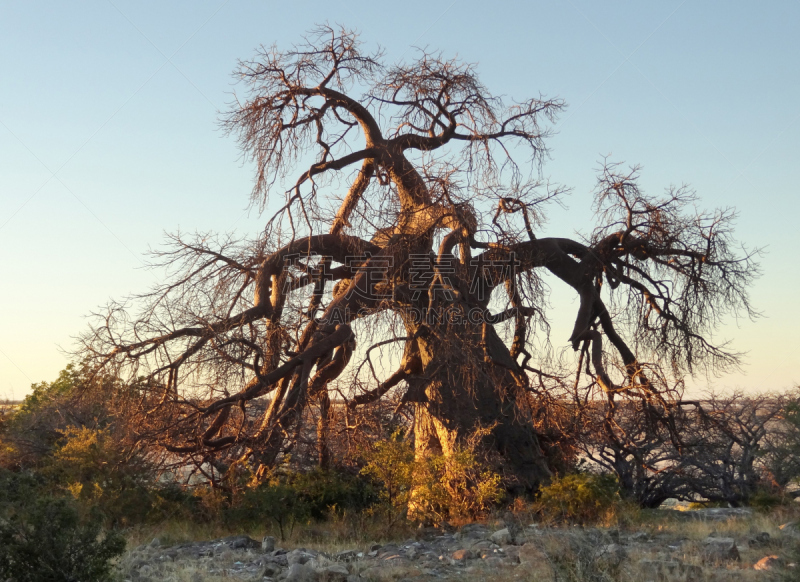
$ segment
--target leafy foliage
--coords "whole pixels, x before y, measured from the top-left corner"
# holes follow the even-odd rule
[[[113,376],[93,377],[84,366],[71,364],[61,371],[56,381],[33,384],[33,390],[4,424],[0,452],[0,466],[20,471],[36,470],[45,478],[50,493],[71,496],[85,507],[96,506],[114,523],[125,524],[144,520],[153,506],[158,488],[154,486],[154,472],[147,454],[137,448],[128,426],[128,414],[126,408],[130,394],[126,387]]]
[[[278,526],[282,540],[290,533],[296,523],[312,520],[324,520],[332,514],[348,511],[359,512],[368,508],[379,500],[374,482],[361,476],[339,472],[316,470],[305,473],[273,474],[270,478],[254,487],[246,489],[234,499],[228,513],[229,518],[242,524],[255,519],[262,521],[266,518]]]
[[[118,533],[108,532],[101,536],[102,518],[96,510],[85,515],[67,498],[55,498],[42,491],[41,481],[26,475],[17,475],[4,471],[0,476],[0,577],[22,582],[104,582],[112,579],[112,567],[110,560],[124,551],[125,541]]]
[[[388,441],[376,443],[374,448],[367,456],[368,462],[363,471],[379,480],[383,486],[382,497],[385,509],[395,520],[407,513],[410,518],[421,521],[441,522],[453,518],[476,518],[500,500],[503,494],[499,475],[484,468],[471,448],[459,448],[450,455],[427,453],[421,457],[416,457],[412,444],[401,440],[397,434]]]
[[[549,485],[542,487],[539,501],[542,513],[558,521],[584,523],[599,521],[620,502],[617,480],[612,476],[606,474],[576,473],[554,479]]]

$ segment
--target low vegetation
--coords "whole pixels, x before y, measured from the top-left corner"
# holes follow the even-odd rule
[[[720,484],[706,490],[693,471],[669,491],[672,499],[692,500],[695,508],[748,506],[747,516],[719,522],[687,521],[677,512],[651,509],[623,483],[624,472],[607,470],[589,456],[572,455],[571,470],[555,476],[534,495],[515,495],[508,479],[485,463],[478,436],[450,453],[416,454],[407,427],[397,423],[391,434],[361,431],[358,439],[332,450],[343,462],[326,470],[307,463],[314,442],[258,480],[246,463],[217,480],[213,466],[204,474],[182,474],[170,459],[142,447],[124,417],[131,390],[110,378],[92,379],[78,366],[69,366],[54,383],[40,383],[26,400],[3,416],[0,437],[0,577],[20,582],[31,580],[108,581],[130,566],[130,557],[156,537],[166,546],[233,535],[274,536],[283,548],[306,546],[330,552],[433,535],[446,536],[456,528],[475,523],[508,530],[509,553],[533,535],[548,534],[536,539],[560,580],[621,581],[639,579],[638,565],[628,558],[615,565],[595,551],[591,537],[564,537],[574,525],[595,530],[604,547],[615,543],[615,532],[640,533],[683,549],[680,563],[704,567],[702,541],[709,536],[735,537],[746,556],[735,563],[735,570],[751,566],[768,551],[780,556],[781,572],[795,572],[789,567],[798,557],[799,541],[777,527],[799,517],[795,501],[800,453],[800,418],[797,392],[771,399],[719,398],[697,403],[713,421],[695,430],[714,435],[715,447],[729,434],[728,455],[716,462],[729,470],[729,483],[747,482],[749,494],[726,500],[718,495]],[[196,563],[174,564],[174,580],[217,580]],[[663,473],[697,464],[698,447],[687,446],[680,465],[662,464]],[[771,544],[749,548],[747,538],[763,531],[773,536]],[[472,564],[475,579],[485,579],[491,561]],[[664,580],[689,580],[684,569],[682,576],[658,575]],[[507,575],[524,579],[524,568]],[[664,475],[652,471],[652,478],[666,482]],[[713,579],[732,579],[715,570]],[[126,538],[134,549],[123,555]],[[728,412],[734,408],[752,413],[735,415]],[[751,435],[749,442],[738,438],[741,431]],[[637,450],[624,459],[629,466]]]

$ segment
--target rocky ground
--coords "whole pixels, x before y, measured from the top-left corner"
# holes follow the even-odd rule
[[[283,548],[269,535],[259,542],[247,536],[232,536],[211,541],[166,545],[155,539],[130,551],[120,565],[122,579],[132,582],[160,581],[197,582],[224,580],[291,582],[330,582],[428,580],[496,580],[629,582],[800,580],[800,570],[792,561],[800,549],[800,527],[795,522],[776,526],[755,519],[745,510],[718,509],[671,517],[631,530],[606,528],[547,527],[523,524],[511,519],[493,525],[477,523],[466,525],[457,530],[422,528],[416,538],[396,543],[374,544],[342,550],[304,547]]]

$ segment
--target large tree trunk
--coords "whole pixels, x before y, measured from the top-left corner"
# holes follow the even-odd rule
[[[417,456],[432,452],[451,454],[482,430],[486,432],[480,440],[479,450],[501,475],[512,489],[520,491],[533,489],[550,478],[551,474],[539,445],[533,424],[523,375],[491,325],[466,323],[461,324],[446,323],[433,328],[435,333],[421,331],[417,340],[423,371],[417,386],[412,386],[417,392],[414,427]]]

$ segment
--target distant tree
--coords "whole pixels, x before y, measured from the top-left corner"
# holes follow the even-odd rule
[[[472,65],[422,50],[409,62],[386,66],[382,52],[365,53],[355,33],[323,25],[291,49],[261,48],[253,60],[241,62],[237,75],[245,90],[222,120],[257,169],[252,204],[265,211],[282,195],[280,207],[252,239],[207,234],[171,236],[169,247],[156,253],[156,264],[171,271],[170,280],[137,300],[134,311],[113,304],[84,338],[84,352],[100,367],[140,378],[140,427],[163,449],[197,459],[229,460],[217,467],[252,465],[263,476],[294,443],[308,407],[317,410],[319,461],[327,465],[331,394],[338,394],[352,411],[398,391],[401,407],[411,411],[417,453],[456,451],[470,433],[487,428],[484,446],[520,485],[531,487],[552,475],[537,434],[537,399],[566,377],[548,358],[549,332],[545,271],[567,284],[580,301],[568,343],[579,353],[578,373],[583,392],[613,402],[630,397],[660,407],[671,390],[651,372],[662,366],[672,375],[736,366],[740,356],[712,335],[727,314],[754,316],[746,291],[759,272],[753,255],[732,239],[733,210],[697,211],[697,198],[687,186],[671,188],[662,196],[647,196],[638,185],[638,170],[607,163],[601,169],[594,200],[595,227],[585,239],[540,237],[545,203],[558,201],[564,190],[540,179],[550,124],[564,107],[562,100],[536,97],[510,103],[488,91]],[[380,371],[393,360],[399,362],[392,373]]]
[[[615,403],[595,402],[584,414],[588,417],[580,443],[583,456],[603,472],[616,476],[621,496],[643,507],[656,508],[669,498],[688,499],[694,492],[690,489],[683,475],[684,458],[681,444],[687,429],[687,423],[691,422],[676,403],[669,403],[665,409],[650,410],[642,402],[630,401],[616,404],[616,410],[611,411],[607,408]]]
[[[782,408],[767,433],[761,452],[761,463],[767,473],[767,478],[771,486],[784,494],[794,497],[800,497],[800,490],[789,486],[800,484],[800,390],[796,387],[784,395],[778,402]]]
[[[690,413],[690,421],[685,424],[682,433],[682,479],[690,491],[700,497],[713,502],[725,502],[734,507],[747,505],[757,491],[770,485],[764,458],[770,436],[780,429],[779,422],[786,403],[783,398],[772,394],[766,394],[747,396],[739,392],[728,395],[711,395],[694,403],[695,408]]]
[[[91,370],[87,370],[79,365],[69,364],[54,381],[36,383],[31,386],[32,390],[7,418],[3,440],[6,444],[1,464],[18,469],[27,470],[40,468],[43,462],[64,442],[66,430],[78,428],[103,429],[108,427],[114,414],[112,404],[119,395],[119,382],[109,375],[92,377]]]

